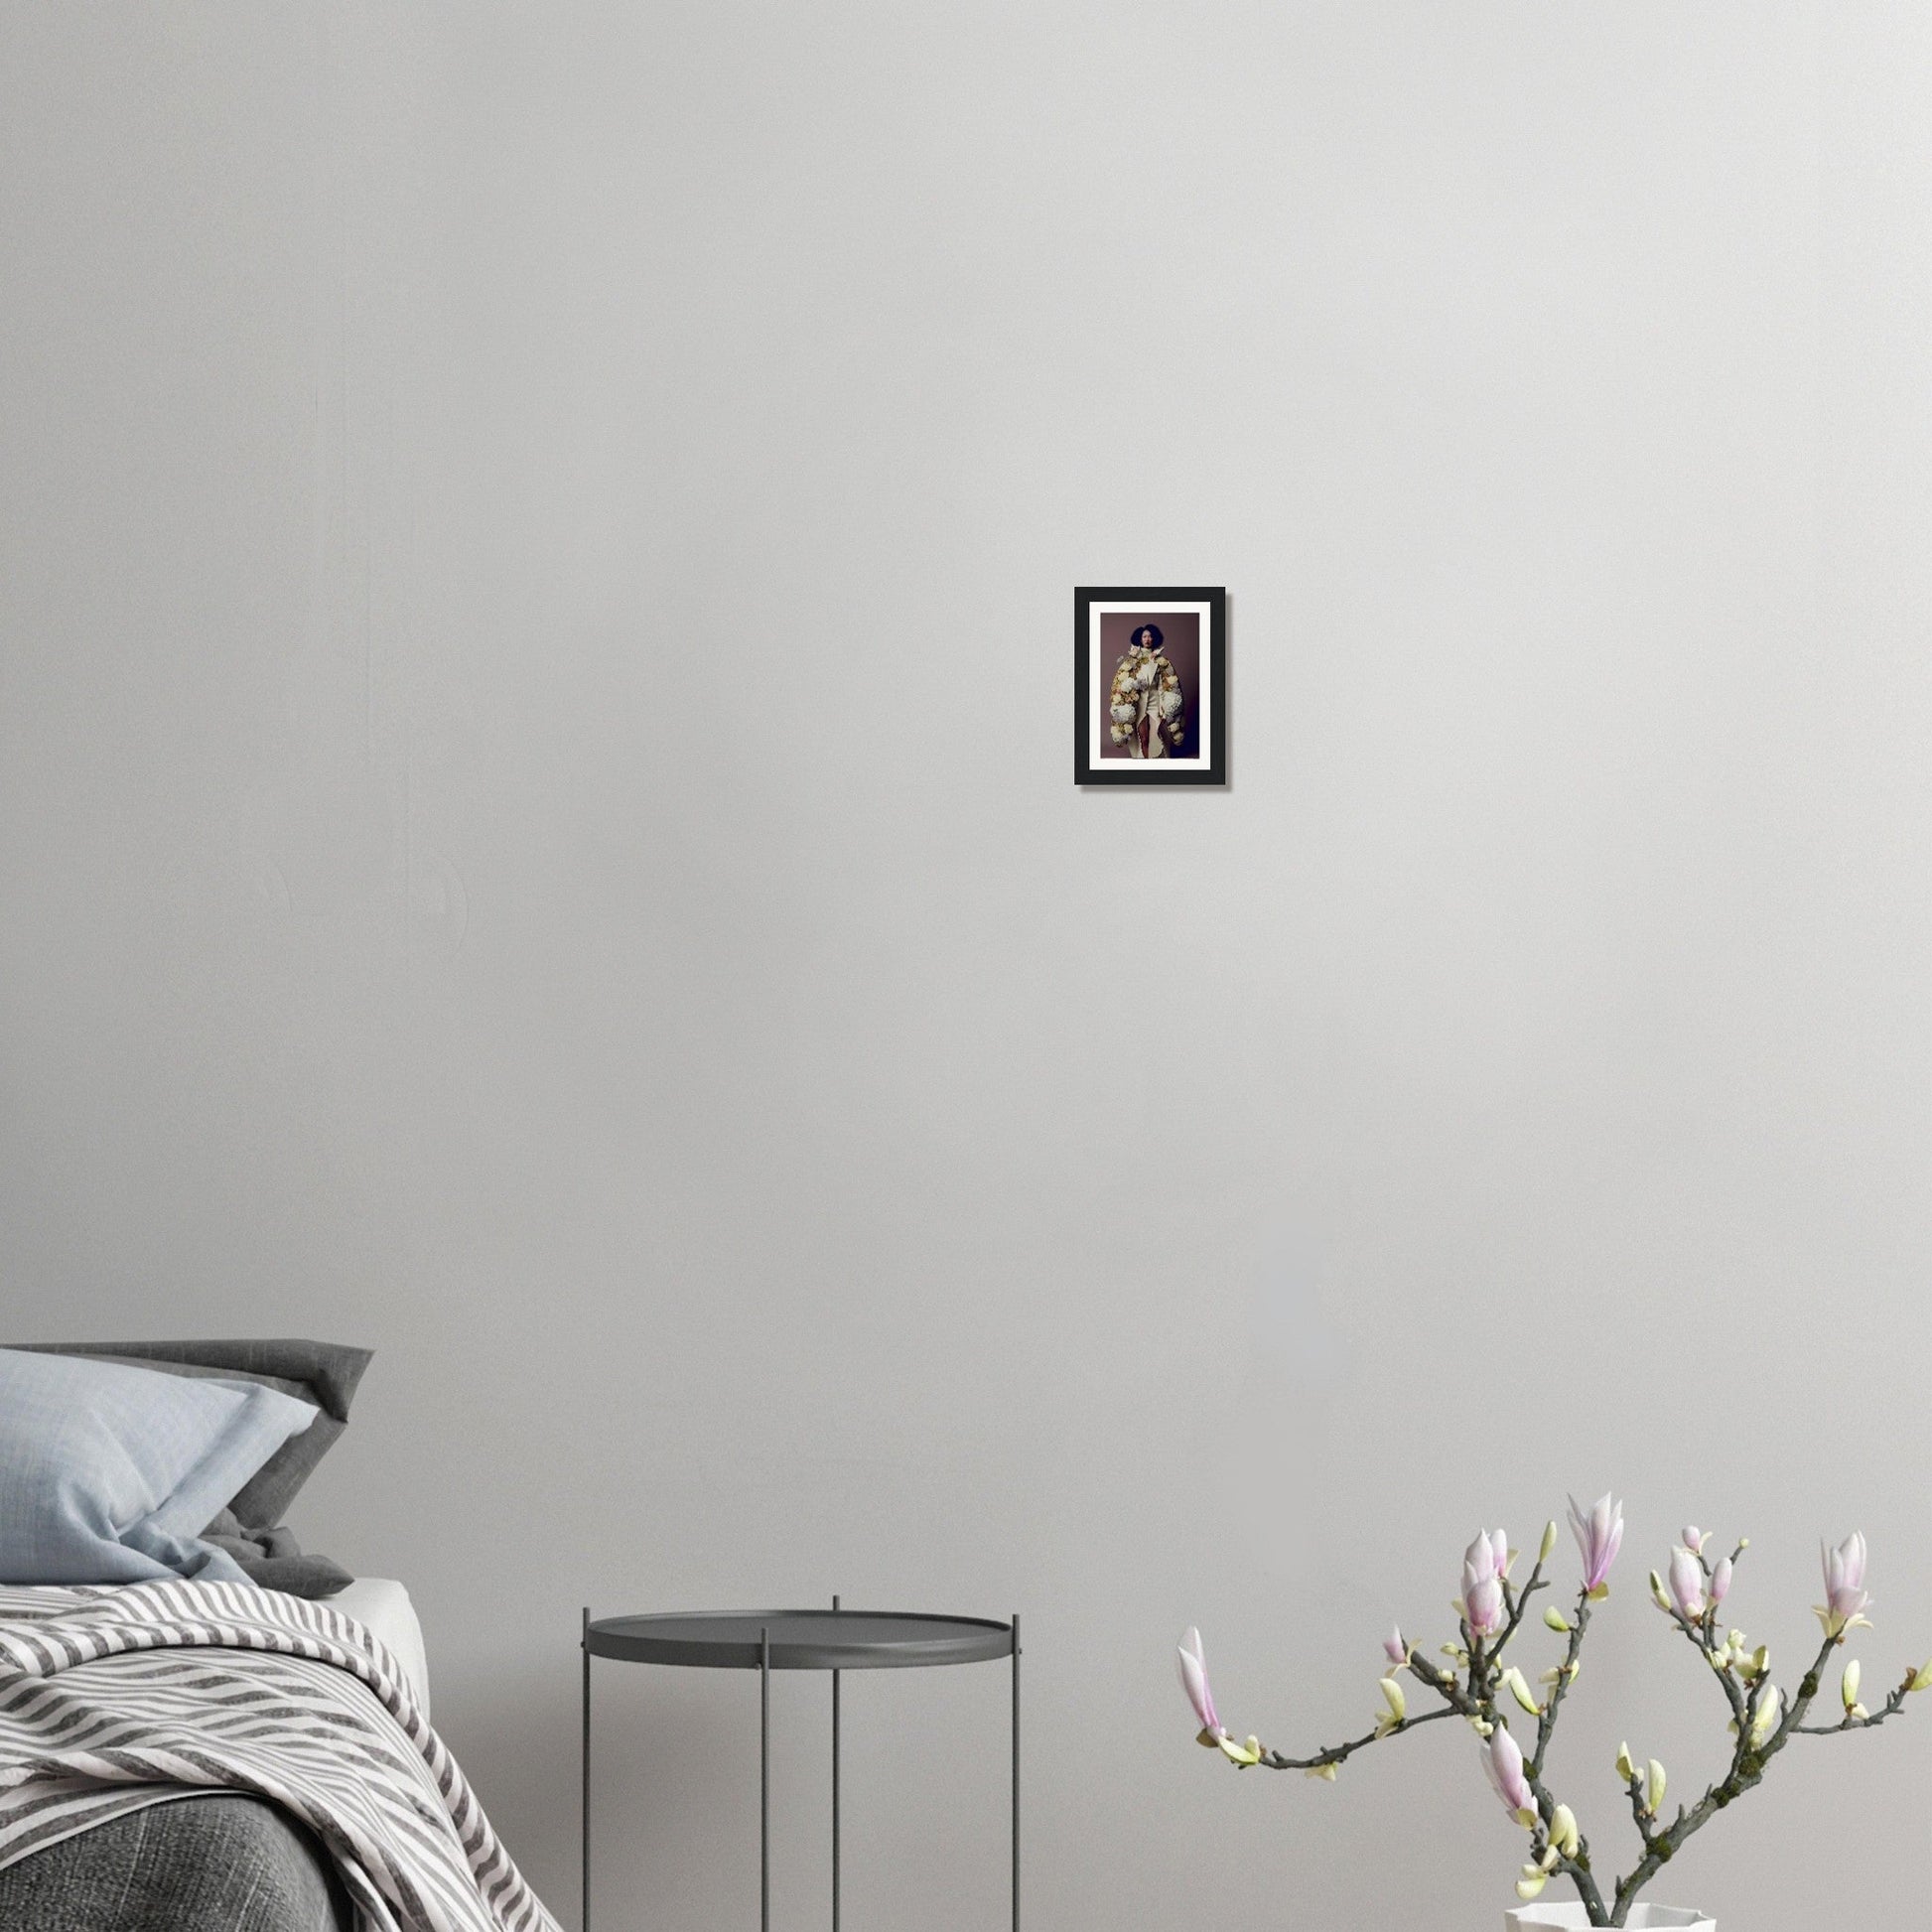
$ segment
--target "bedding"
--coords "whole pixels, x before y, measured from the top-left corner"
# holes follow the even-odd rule
[[[0,1885],[23,1863],[150,1812],[191,1810],[192,1793],[239,1793],[270,1801],[319,1845],[362,1932],[559,1932],[496,1840],[454,1760],[428,1724],[410,1679],[394,1652],[363,1620],[319,1603],[238,1584],[169,1581],[112,1588],[0,1588]],[[201,1925],[193,1916],[152,1923]]]
[[[218,1498],[247,1530],[282,1525],[296,1494],[345,1427],[354,1394],[372,1355],[367,1349],[296,1338],[10,1344],[20,1351],[115,1360],[180,1378],[243,1380],[308,1403],[319,1412],[307,1431],[289,1440],[229,1497]]]
[[[0,1348],[0,1584],[96,1584],[180,1575],[239,1583],[245,1575],[233,1556],[202,1540],[200,1535],[230,1494],[247,1482],[278,1449],[316,1420],[314,1406],[259,1384],[180,1380],[126,1364]]]
[[[251,1530],[238,1523],[231,1510],[224,1510],[203,1531],[203,1539],[232,1557],[249,1581],[267,1587],[306,1597],[325,1597],[334,1595],[353,1581],[348,1572],[327,1557],[305,1554],[291,1531],[285,1526]]]
[[[420,1622],[406,1587],[395,1580],[360,1578],[327,1599],[327,1608],[364,1624],[391,1653],[410,1682],[423,1717],[431,1715],[425,1640]]]
[[[351,1582],[350,1573],[328,1557],[305,1552],[284,1522],[288,1506],[345,1427],[352,1399],[372,1355],[367,1349],[296,1338],[20,1344],[17,1351],[114,1362],[184,1379],[259,1385],[308,1403],[316,1413],[309,1427],[288,1439],[201,1530],[201,1539],[226,1554],[248,1579],[267,1587],[314,1598],[331,1595]],[[82,1581],[48,1577],[39,1581]]]

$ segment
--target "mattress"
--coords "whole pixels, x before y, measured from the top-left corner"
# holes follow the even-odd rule
[[[424,1636],[415,1608],[404,1586],[398,1581],[374,1578],[358,1578],[343,1590],[323,1600],[327,1607],[359,1621],[389,1648],[414,1688],[425,1720],[430,1714],[430,1695]]]

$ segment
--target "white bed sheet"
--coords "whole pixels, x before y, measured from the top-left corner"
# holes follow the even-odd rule
[[[425,1643],[420,1622],[406,1588],[399,1581],[374,1578],[358,1578],[343,1590],[324,1600],[328,1607],[355,1619],[373,1632],[393,1653],[415,1689],[425,1717],[429,1715],[430,1695]]]

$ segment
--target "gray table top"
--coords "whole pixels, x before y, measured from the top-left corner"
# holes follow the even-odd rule
[[[817,1609],[779,1609],[762,1611],[667,1613],[598,1619],[589,1625],[588,1646],[592,1656],[692,1667],[759,1669],[761,1632],[768,1634],[772,1670],[830,1670],[930,1667],[986,1660],[1013,1655],[1013,1631],[1010,1623],[974,1618],[911,1613]]]

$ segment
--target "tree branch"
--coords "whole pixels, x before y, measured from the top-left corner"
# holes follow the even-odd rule
[[[1708,1607],[1704,1617],[1695,1622],[1673,1606],[1669,1613],[1672,1622],[1711,1664],[1731,1709],[1734,1722],[1742,1723],[1748,1701],[1730,1672],[1717,1663],[1719,1651],[1715,1635],[1715,1605]]]
[[[1665,1831],[1645,1834],[1645,1855],[1625,1877],[1617,1881],[1611,1926],[1622,1926],[1636,1894],[1696,1832],[1721,1810],[1761,1781],[1770,1760],[1783,1748],[1817,1695],[1824,1667],[1843,1638],[1828,1636],[1778,1725],[1760,1746],[1752,1744],[1751,1731],[1760,1699],[1773,1691],[1768,1675],[1759,1681],[1738,1725],[1738,1734],[1729,1769],[1722,1780],[1708,1787],[1702,1798],[1687,1811],[1680,1807],[1677,1817]]]
[[[1259,1760],[1260,1766],[1274,1770],[1316,1770],[1328,1765],[1338,1765],[1357,1750],[1427,1724],[1457,1715],[1452,1709],[1446,1707],[1378,1728],[1363,1736],[1335,1746],[1323,1747],[1313,1757],[1303,1759],[1291,1758],[1274,1749],[1264,1750]]]
[[[1530,1599],[1537,1590],[1548,1587],[1542,1580],[1543,1559],[1539,1557],[1520,1594],[1513,1593],[1507,1578],[1501,1580],[1505,1602],[1510,1611],[1508,1620],[1489,1655],[1493,1659],[1499,1657],[1516,1632],[1530,1603]]]
[[[1847,1731],[1874,1727],[1898,1713],[1910,1691],[1915,1672],[1909,1670],[1904,1680],[1893,1690],[1879,1709],[1861,1718],[1850,1713],[1838,1724],[1813,1726],[1800,1725],[1791,1725],[1792,1734],[1819,1735],[1834,1735]]]
[[[1560,1706],[1574,1676],[1591,1613],[1589,1594],[1587,1589],[1580,1589],[1575,1614],[1564,1659],[1539,1720],[1535,1749],[1528,1765],[1533,1775],[1540,1777],[1556,1724]]]

